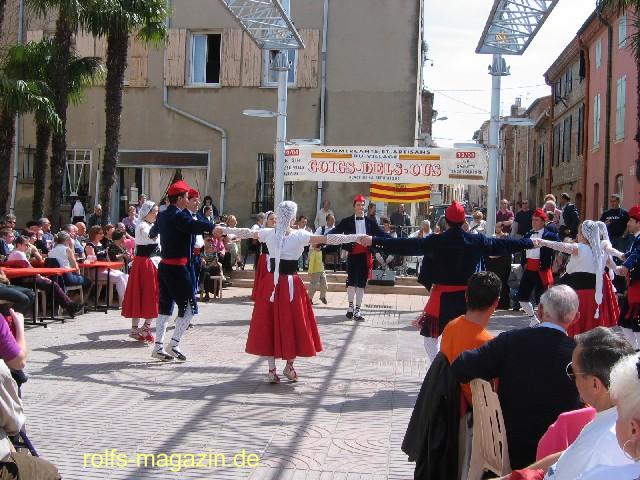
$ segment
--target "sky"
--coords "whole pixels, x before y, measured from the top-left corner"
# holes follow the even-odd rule
[[[491,63],[491,55],[477,55],[475,51],[494,0],[425,0],[425,39],[430,47],[424,73],[426,87],[434,93],[434,109],[438,111],[438,116],[449,118],[433,123],[433,137],[439,147],[451,146],[456,142],[472,142],[472,135],[490,115],[491,97],[491,78],[486,67]],[[550,87],[545,84],[544,73],[557,58],[595,8],[596,0],[560,0],[532,42],[522,56],[504,56],[511,69],[511,76],[502,77],[501,102],[501,114],[507,116],[516,97],[522,97],[522,106],[526,108],[537,98],[551,94]]]

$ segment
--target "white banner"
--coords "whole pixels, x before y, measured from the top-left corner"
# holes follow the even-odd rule
[[[391,147],[340,147],[309,145],[287,145],[285,152],[285,181],[327,181],[350,182],[373,182],[427,184],[456,184],[487,185],[488,157],[486,151],[481,148],[467,148],[463,149],[447,148]]]

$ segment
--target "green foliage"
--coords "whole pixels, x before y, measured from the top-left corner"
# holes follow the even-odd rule
[[[87,0],[81,18],[82,25],[96,36],[106,36],[111,32],[124,32],[128,33],[136,32],[139,39],[158,45],[164,42],[167,37],[166,20],[168,12],[165,0]]]

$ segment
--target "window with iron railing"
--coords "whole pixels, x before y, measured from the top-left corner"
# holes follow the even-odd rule
[[[255,200],[252,205],[252,213],[255,214],[261,212],[265,212],[273,209],[274,205],[274,158],[273,154],[266,154],[262,153],[258,155],[256,182]]]

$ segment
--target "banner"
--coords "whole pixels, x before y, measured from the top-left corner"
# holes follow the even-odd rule
[[[308,145],[289,145],[285,150],[284,181],[325,181],[348,182],[433,184],[455,184],[486,185],[487,181],[488,159],[486,151],[481,148],[467,148],[463,149],[447,148],[393,147],[339,147]]]
[[[431,192],[431,185],[405,184],[397,184],[375,183],[371,183],[370,188],[370,200],[378,202],[399,203],[408,203],[425,202],[430,200]]]

